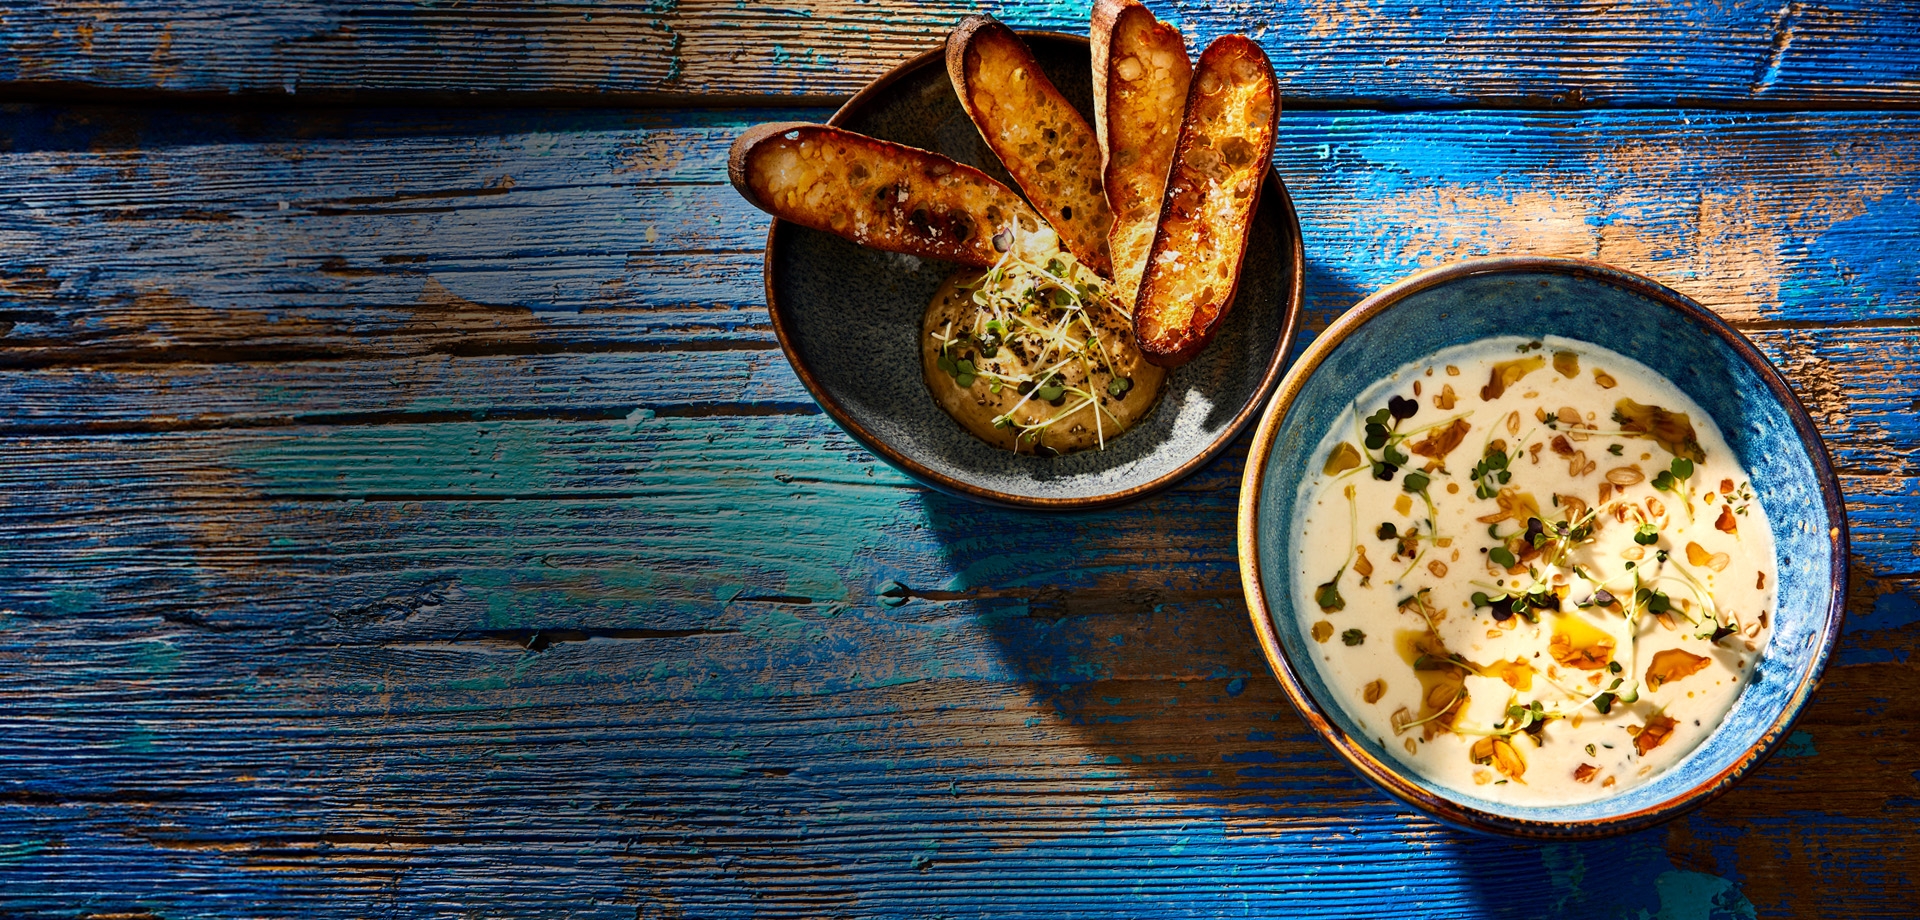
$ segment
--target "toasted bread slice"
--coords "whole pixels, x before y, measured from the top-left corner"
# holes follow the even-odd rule
[[[1136,338],[1146,358],[1168,368],[1187,362],[1207,344],[1231,306],[1260,194],[1269,168],[1279,113],[1277,82],[1270,61],[1259,45],[1242,35],[1228,35],[1214,41],[1203,53],[1195,71],[1157,226],[1134,308]]]
[[[841,236],[867,247],[990,268],[1001,256],[992,239],[998,231],[1018,222],[1022,229],[1038,229],[1041,219],[1015,192],[976,169],[932,152],[867,137],[829,126],[801,123],[775,123],[752,128],[734,142],[729,156],[729,176],[734,186],[751,204],[779,218]]]
[[[1095,132],[1043,73],[1026,45],[1012,30],[989,16],[969,16],[947,37],[946,56],[947,70],[960,101],[981,134],[1029,200],[1056,231],[1066,249],[1101,276],[1112,277],[1107,238],[1112,221],[1101,179],[1101,155]]]
[[[1125,303],[1133,303],[1158,221],[1166,181],[1184,113],[1192,71],[1179,30],[1158,20],[1137,0],[1098,0],[1093,10],[1091,29],[1095,124],[1103,155],[1103,183],[1114,220],[1109,235],[1115,296]]]

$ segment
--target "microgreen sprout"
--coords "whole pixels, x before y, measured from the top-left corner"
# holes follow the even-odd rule
[[[1500,487],[1511,481],[1512,475],[1508,468],[1510,458],[1507,452],[1489,449],[1471,472],[1470,477],[1474,483],[1476,497],[1483,499],[1491,499],[1497,495]]]

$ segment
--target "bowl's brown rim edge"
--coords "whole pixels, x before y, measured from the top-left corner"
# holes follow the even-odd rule
[[[1590,260],[1548,256],[1501,256],[1463,261],[1416,273],[1361,300],[1312,341],[1292,367],[1268,406],[1254,437],[1243,475],[1237,526],[1237,553],[1249,615],[1265,656],[1291,703],[1320,738],[1364,778],[1391,795],[1448,824],[1469,830],[1530,839],[1568,840],[1597,838],[1633,832],[1674,819],[1720,796],[1765,759],[1791,729],[1817,687],[1843,623],[1848,592],[1849,537],[1843,497],[1826,448],[1809,414],[1780,374],[1744,335],[1704,306],[1650,278]],[[1536,821],[1489,812],[1446,799],[1410,782],[1395,768],[1375,758],[1334,725],[1308,693],[1281,649],[1259,572],[1259,540],[1255,527],[1267,461],[1281,424],[1307,378],[1348,335],[1410,295],[1463,277],[1520,271],[1551,272],[1588,277],[1637,293],[1676,309],[1726,341],[1761,377],[1788,412],[1821,482],[1823,504],[1835,526],[1830,529],[1832,593],[1817,655],[1772,726],[1728,767],[1656,805],[1587,823]]]
[[[778,343],[799,379],[823,410],[861,445],[916,480],[939,490],[998,506],[1042,511],[1073,511],[1101,509],[1128,503],[1165,490],[1192,475],[1223,452],[1254,420],[1278,386],[1300,326],[1305,268],[1304,244],[1296,210],[1283,180],[1270,164],[1263,195],[1274,200],[1280,211],[1281,230],[1290,236],[1284,258],[1293,263],[1292,278],[1283,308],[1287,312],[1279,339],[1258,386],[1220,434],[1188,460],[1153,480],[1116,492],[1073,498],[1054,498],[1020,495],[982,487],[935,471],[892,448],[854,419],[819,381],[795,348],[774,289],[773,252],[786,223],[775,218],[769,227],[763,261],[763,284],[770,318]],[[894,83],[920,68],[944,61],[944,43],[902,62],[861,89],[827,120],[827,124],[838,126]],[[1086,36],[1044,30],[1019,30],[1020,36],[1087,45]]]

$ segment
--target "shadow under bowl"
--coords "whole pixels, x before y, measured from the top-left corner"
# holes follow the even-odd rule
[[[1840,627],[1846,602],[1847,532],[1842,496],[1824,446],[1809,416],[1784,381],[1747,339],[1705,308],[1652,280],[1596,263],[1558,258],[1514,257],[1470,261],[1415,275],[1365,299],[1314,341],[1291,370],[1260,424],[1246,468],[1239,514],[1239,559],[1251,617],[1266,656],[1292,702],[1325,742],[1366,779],[1401,800],[1453,826],[1522,837],[1568,839],[1625,833],[1671,819],[1723,793],[1758,764],[1786,734],[1814,690]],[[1557,336],[1589,342],[1635,359],[1664,376],[1713,416],[1776,529],[1777,599],[1771,633],[1746,686],[1721,724],[1699,747],[1649,782],[1597,801],[1561,806],[1500,804],[1445,788],[1408,771],[1373,737],[1357,732],[1313,663],[1314,643],[1294,602],[1298,493],[1323,434],[1349,411],[1353,399],[1388,373],[1446,347],[1500,335]]]
[[[1214,340],[1197,358],[1170,374],[1158,407],[1104,448],[1051,458],[1022,455],[988,445],[969,433],[937,406],[922,377],[918,338],[926,305],[955,266],[867,249],[833,235],[776,220],[769,234],[765,267],[766,295],[775,332],[796,373],[827,414],[874,454],[927,486],[990,504],[1048,510],[1088,509],[1128,502],[1167,488],[1205,465],[1250,424],[1279,381],[1300,314],[1304,257],[1298,221],[1284,185],[1270,169],[1253,228],[1236,301]],[[852,98],[828,123],[860,133],[938,152],[1014,185],[956,99],[944,65],[944,52],[937,49],[903,63]],[[1053,84],[1091,121],[1090,53],[1085,37],[1025,31],[1023,36]]]

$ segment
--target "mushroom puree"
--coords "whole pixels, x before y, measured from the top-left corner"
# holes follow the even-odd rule
[[[1596,800],[1645,782],[1692,751],[1718,725],[1748,679],[1766,636],[1775,599],[1774,545],[1768,518],[1713,420],[1668,380],[1629,358],[1581,341],[1499,337],[1443,350],[1372,385],[1319,444],[1296,519],[1296,609],[1312,641],[1313,658],[1341,708],[1405,767],[1439,785],[1496,802],[1547,805]]]
[[[956,421],[987,443],[1019,452],[1054,455],[1103,446],[1147,414],[1157,402],[1166,371],[1145,361],[1135,343],[1131,320],[1111,298],[1109,284],[1061,248],[1052,229],[1031,232],[1001,231],[994,243],[1005,248],[1001,262],[988,271],[962,271],[947,279],[929,304],[921,332],[923,375],[935,400]]]

